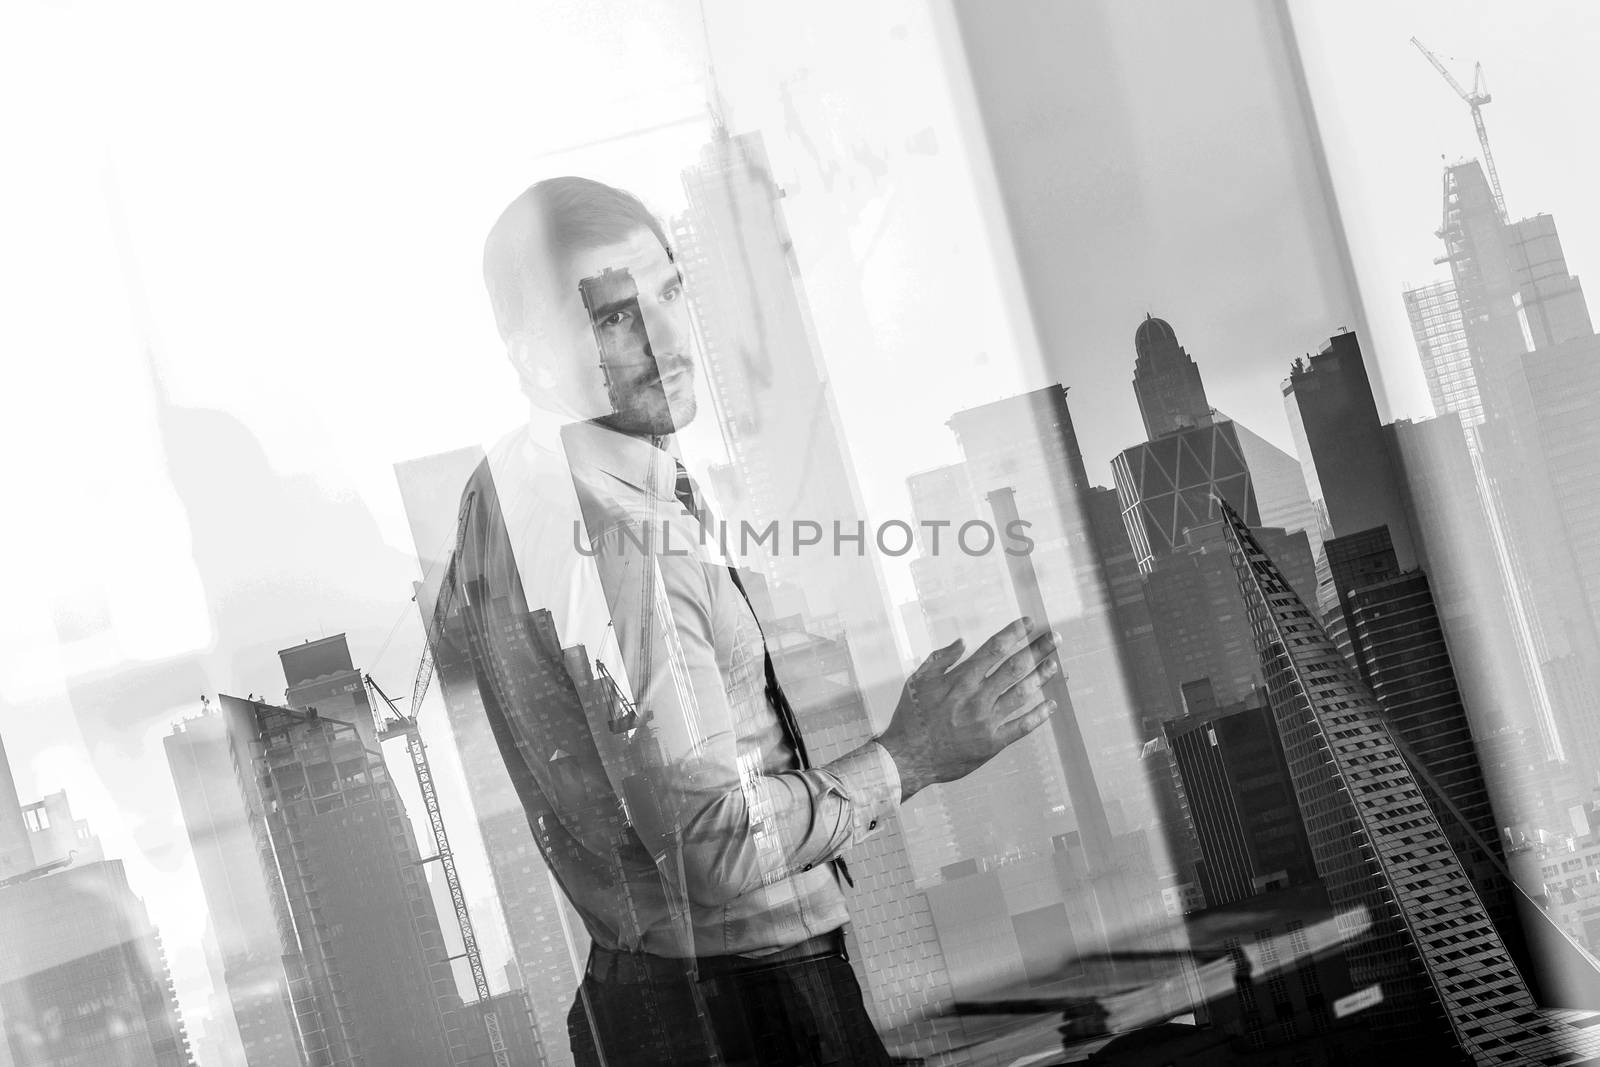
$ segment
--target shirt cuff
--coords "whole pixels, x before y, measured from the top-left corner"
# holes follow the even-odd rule
[[[866,744],[835,761],[829,768],[837,777],[849,802],[851,817],[851,842],[855,843],[872,836],[899,807],[901,788],[900,776],[894,760],[883,746],[874,741]]]

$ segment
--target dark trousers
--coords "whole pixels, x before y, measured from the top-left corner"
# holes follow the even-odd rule
[[[850,964],[842,954],[832,954],[768,965],[749,960],[725,970],[721,961],[707,961],[697,984],[670,967],[655,968],[652,973],[610,974],[591,966],[567,1019],[571,1046],[578,1067],[633,1067],[637,1065],[867,1065],[883,1067],[892,1063],[867,1014],[860,988]]]

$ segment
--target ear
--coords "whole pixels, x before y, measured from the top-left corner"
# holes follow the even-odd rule
[[[556,388],[556,379],[551,364],[551,355],[547,340],[542,331],[524,329],[513,332],[506,340],[508,358],[516,371],[523,385],[524,390],[532,394],[548,394]]]

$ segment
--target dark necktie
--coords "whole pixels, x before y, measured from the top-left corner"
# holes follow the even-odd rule
[[[770,654],[767,649],[763,632],[762,643],[767,700],[777,716],[783,736],[795,753],[802,769],[809,769],[811,765],[792,707],[780,686]],[[681,462],[676,461],[675,495],[685,509],[705,526],[707,518],[700,510],[688,472]],[[737,570],[732,564],[727,564],[727,569],[734,585],[744,599],[760,632],[760,623]],[[855,886],[844,859],[837,858],[832,861],[847,884]]]

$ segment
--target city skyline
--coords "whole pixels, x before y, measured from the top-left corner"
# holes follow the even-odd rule
[[[199,280],[156,236],[177,211],[176,191],[156,188],[152,151],[176,150],[171,127],[152,127],[152,147],[140,150],[115,137],[111,179],[128,214],[120,221],[99,206],[105,198],[99,179],[67,182],[66,201],[42,194],[35,198],[47,205],[93,204],[88,220],[65,226],[61,232],[79,234],[90,255],[90,290],[109,295],[107,319],[88,332],[82,344],[100,349],[85,359],[74,353],[32,373],[41,394],[75,392],[82,384],[55,368],[57,363],[102,371],[109,400],[96,390],[84,406],[61,412],[52,425],[98,424],[127,447],[105,451],[67,442],[58,461],[41,465],[73,483],[76,473],[106,463],[83,481],[136,521],[109,546],[89,531],[104,527],[99,504],[62,503],[68,532],[41,551],[19,541],[16,558],[42,559],[19,578],[23,602],[0,673],[0,731],[14,734],[18,781],[27,796],[40,796],[66,789],[125,859],[131,884],[147,899],[169,945],[184,1007],[201,1006],[210,984],[200,950],[202,912],[196,858],[174,819],[178,808],[169,790],[161,739],[170,722],[193,711],[199,692],[269,692],[274,664],[256,652],[349,628],[358,660],[401,689],[422,650],[416,608],[405,602],[411,544],[388,464],[400,457],[427,454],[471,440],[462,431],[482,431],[449,413],[477,399],[476,415],[510,427],[522,417],[522,402],[492,350],[473,260],[485,203],[495,203],[538,167],[588,168],[643,188],[651,204],[674,205],[679,168],[651,166],[656,155],[688,163],[707,138],[707,125],[699,115],[701,88],[699,28],[671,15],[641,15],[673,54],[651,73],[667,70],[666,87],[642,114],[635,94],[606,102],[591,126],[564,118],[532,135],[559,146],[585,144],[596,128],[628,130],[659,120],[669,124],[620,146],[558,151],[551,159],[502,148],[478,153],[484,174],[465,178],[451,171],[450,195],[472,202],[452,209],[448,219],[429,221],[416,185],[385,202],[394,215],[417,212],[424,238],[461,277],[439,286],[445,311],[419,319],[416,343],[385,327],[330,329],[326,341],[316,331],[333,317],[298,319],[264,328],[264,337],[241,340],[230,358],[259,360],[275,373],[238,375],[215,352],[229,312],[243,322],[242,305],[213,281]],[[976,327],[952,326],[950,347],[959,357],[930,359],[928,376],[945,379],[918,392],[914,412],[886,412],[873,404],[928,346],[936,330],[924,324],[896,324],[895,315],[953,306],[962,290],[962,273],[936,268],[925,303],[906,296],[894,277],[945,250],[941,240],[908,237],[906,231],[938,216],[929,205],[940,196],[978,199],[971,184],[934,168],[930,158],[908,148],[925,123],[948,160],[964,163],[972,150],[942,96],[924,111],[895,95],[866,90],[841,74],[842,60],[824,61],[806,81],[797,60],[783,67],[798,119],[784,119],[781,101],[741,59],[730,57],[730,35],[748,20],[713,3],[711,39],[731,95],[746,100],[735,116],[751,116],[750,128],[766,130],[808,288],[815,299],[820,347],[839,400],[847,443],[866,468],[860,491],[872,519],[916,519],[906,476],[942,469],[963,459],[944,423],[966,393],[983,392],[984,401],[1016,396],[1056,381],[1066,382],[1074,418],[1101,428],[1083,438],[1090,484],[1112,486],[1110,456],[1144,439],[1134,393],[1125,385],[1137,358],[1132,336],[1146,315],[1168,317],[1212,389],[1211,402],[1280,447],[1293,451],[1274,377],[1260,370],[1281,365],[1281,378],[1296,355],[1310,352],[1340,326],[1359,327],[1342,315],[1324,315],[1313,329],[1297,329],[1295,344],[1263,351],[1259,336],[1282,328],[1282,322],[1239,329],[1240,312],[1201,295],[1164,300],[1157,294],[1122,291],[1116,313],[1102,305],[1075,311],[1079,340],[1053,363],[1041,357],[1030,364],[1024,327],[1005,308],[1014,297],[1000,281],[973,282]],[[1373,218],[1356,210],[1365,201],[1388,201],[1388,193],[1373,194],[1372,173],[1354,161],[1336,142],[1344,121],[1323,106],[1337,90],[1355,93],[1363,115],[1370,114],[1373,89],[1336,82],[1325,54],[1308,57],[1323,137],[1375,333],[1357,336],[1367,350],[1384,421],[1427,413],[1426,389],[1397,287],[1367,280],[1369,269],[1382,280],[1403,269],[1412,285],[1425,283],[1439,242],[1429,235],[1437,223],[1438,153],[1409,149],[1432,169],[1425,181],[1396,195],[1408,202],[1427,201],[1404,221],[1415,233],[1386,245],[1369,243]],[[242,592],[256,586],[278,594],[294,586],[280,576],[263,584],[266,568],[254,562],[206,571],[206,517],[191,506],[180,454],[205,456],[208,441],[231,462],[244,462],[233,446],[249,442],[263,478],[237,500],[239,527],[224,529],[231,553],[265,559],[275,547],[319,524],[327,531],[358,530],[360,536],[335,537],[327,550],[326,571],[349,581],[309,611],[276,614],[259,632],[243,633],[222,607],[242,611]],[[1447,41],[1443,28],[1410,27],[1430,44],[1466,55],[1479,48],[1501,97],[1488,113],[1515,218],[1523,208],[1547,210],[1561,220],[1573,274],[1600,253],[1600,227],[1575,188],[1537,172],[1563,170],[1526,129],[1550,131],[1550,119],[1528,115],[1538,100],[1573,100],[1556,70],[1524,75],[1508,52],[1490,54],[1491,41]],[[1391,33],[1382,62],[1404,77],[1380,79],[1384,86],[1404,85],[1407,99],[1438,120],[1417,119],[1421,127],[1441,130],[1439,145],[1472,150],[1471,125],[1464,108],[1400,37]],[[371,284],[314,272],[317,280],[290,290],[284,303],[303,302],[328,311],[325,289],[380,306],[404,293],[401,302],[424,303],[423,290],[394,286],[393,275],[379,272]],[[915,86],[938,83],[926,70],[936,34],[925,17],[898,9],[870,24],[887,41],[904,41],[917,58],[895,60],[919,73]],[[424,727],[439,757],[447,802],[466,814],[467,792],[440,698],[432,697],[424,708]],[[983,274],[991,258],[1005,255],[991,247],[980,211],[963,209],[950,227],[969,273]],[[418,403],[417,393],[430,391],[429,366],[442,350],[483,352],[460,361],[474,364],[459,380],[440,384],[438,397]],[[910,569],[912,557],[884,568],[894,629],[903,629],[898,610],[915,589]],[[250,122],[224,128],[228,152],[248,156],[246,129],[274,128],[264,102],[251,94]],[[1335,18],[1292,4],[1301,37],[1326,29],[1330,49],[1347,37]],[[49,511],[59,493],[30,472],[18,479],[15,498]],[[126,239],[149,292],[148,306],[125,292],[127,263],[112,247]],[[150,427],[163,426],[180,404],[193,415],[205,410],[212,419],[193,422],[189,436],[164,436]],[[1107,363],[1106,380],[1123,382],[1114,388],[1073,384],[1072,363]],[[851,150],[870,141],[889,152],[889,176],[881,185],[871,178],[873,165]],[[360,387],[382,359],[373,353],[399,354],[395,378],[366,395]],[[243,240],[265,244],[267,262],[292,263],[294,255],[242,220]],[[168,394],[152,400],[142,350],[134,371],[116,362],[136,347],[150,351],[150,366]],[[913,416],[927,425],[902,441],[863,450],[878,425],[889,438]],[[55,325],[26,334],[36,352],[68,352]],[[869,104],[835,131],[825,125],[840,96]],[[182,313],[191,289],[224,309],[188,320]],[[878,369],[843,366],[868,341],[884,356]],[[196,235],[179,227],[178,245],[202,261],[216,261]],[[23,418],[12,427],[18,442],[44,440],[45,425]],[[368,248],[390,249],[392,237],[364,222],[356,228]],[[163,784],[123,808],[137,775],[156,776]],[[464,844],[484,886],[490,884],[481,845],[474,840]],[[240,288],[274,292],[271,280],[249,272],[236,279]],[[1125,25],[1108,19],[1102,39],[1126,44]],[[1153,157],[1146,141],[1123,142],[1145,166]],[[1350,16],[1363,27],[1402,21],[1399,16]],[[101,161],[74,149],[67,154],[98,175]],[[387,426],[394,412],[421,413],[403,429]],[[340,597],[365,601],[346,618],[337,617]],[[1379,255],[1381,248],[1405,248],[1403,268]],[[316,563],[321,544],[307,536],[308,552],[293,558]],[[57,106],[78,116],[82,101],[72,94]],[[66,588],[52,588],[42,576],[49,571],[66,576]],[[219,216],[230,211],[224,198],[203,200]],[[827,161],[843,162],[832,187],[827,186]],[[149,95],[167,101],[175,90],[164,83]],[[204,176],[234,173],[201,164],[194,172]],[[340,23],[329,31],[336,43],[353,29]],[[1099,344],[1096,337],[1124,337],[1120,348]],[[265,217],[283,223],[282,207],[268,206]],[[582,30],[567,23],[568,40],[585,40]],[[1216,314],[1207,316],[1193,306],[1209,299]],[[270,172],[283,185],[294,185],[276,165]],[[114,713],[137,707],[139,722]],[[631,55],[626,41],[613,49],[618,57]],[[106,236],[121,225],[129,231],[122,239]],[[1433,11],[1434,27],[1446,25],[1446,15]],[[882,311],[872,297],[890,295]],[[803,55],[799,43],[785,58]],[[308,235],[292,224],[284,232]],[[981,341],[984,363],[974,355]],[[483,86],[501,75],[484,75]],[[470,139],[465,131],[450,143]],[[889,34],[898,25],[905,37]]]

